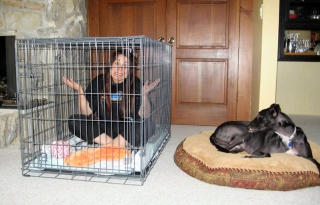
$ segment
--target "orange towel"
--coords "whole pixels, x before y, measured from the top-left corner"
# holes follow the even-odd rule
[[[100,161],[105,161],[112,160],[114,161],[123,159],[126,155],[130,155],[130,151],[123,148],[107,147],[101,147],[99,148],[91,148],[80,150],[77,151],[65,157],[64,162],[64,164],[71,166],[81,167],[85,167],[96,163]]]

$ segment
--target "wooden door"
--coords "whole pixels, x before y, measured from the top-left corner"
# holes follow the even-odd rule
[[[166,0],[93,0],[89,0],[88,12],[89,36],[101,37],[106,36],[110,37],[115,36],[128,36],[143,35],[153,39],[158,39],[161,37],[166,38]]]
[[[166,39],[166,0],[93,0],[89,0],[88,12],[89,36],[94,37],[101,37],[105,36],[109,37],[118,36],[134,36],[143,35],[156,40],[161,37]],[[92,71],[92,75],[94,78],[98,74],[96,70]],[[137,77],[140,77],[140,70],[136,70]]]
[[[173,46],[173,61],[172,84],[174,89],[172,91],[172,123],[177,124],[212,125],[217,125],[227,120],[236,119],[237,92],[239,27],[239,5],[237,0],[230,1],[200,0],[170,0],[167,5],[168,11],[167,32],[167,36],[175,39]]]
[[[172,124],[209,125],[217,125],[227,120],[249,120],[250,114],[251,79],[252,37],[252,18],[253,0],[142,0],[90,0],[88,10],[89,36],[121,36],[144,35],[154,39],[161,37],[167,38],[172,37],[176,39],[173,44],[172,73]]]

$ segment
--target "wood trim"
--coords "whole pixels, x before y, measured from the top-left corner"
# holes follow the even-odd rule
[[[228,79],[232,80],[232,82],[228,82],[229,86],[228,87],[228,98],[230,98],[226,101],[230,104],[227,105],[227,121],[235,120],[237,116],[237,104],[238,84],[239,78],[236,76],[238,76],[239,68],[238,69],[239,63],[238,65],[239,57],[239,36],[240,30],[239,25],[240,25],[239,21],[240,21],[239,17],[240,0],[236,1],[231,4],[230,2],[229,10],[230,8],[229,13],[237,17],[235,18],[231,18],[229,21],[229,47],[229,75]],[[234,36],[234,38],[231,37]]]
[[[240,5],[240,25],[239,48],[239,69],[238,78],[237,115],[236,120],[243,120],[250,121],[251,99],[252,75],[252,67],[253,45],[253,16],[254,0],[241,0]]]
[[[88,25],[88,36],[93,37],[99,37],[99,31],[100,33],[99,27],[100,21],[99,17],[100,9],[100,4],[99,0],[91,0],[87,3],[88,5],[87,21]]]
[[[316,54],[316,52],[310,51],[309,52],[305,52],[301,53],[300,52],[296,53],[284,52],[284,55],[293,55],[297,56],[301,55],[308,56],[315,56]]]

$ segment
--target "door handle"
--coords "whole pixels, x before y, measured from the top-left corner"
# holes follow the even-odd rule
[[[169,45],[170,44],[173,44],[175,40],[173,37],[170,37],[168,40]]]
[[[157,40],[160,42],[165,43],[165,39],[162,37],[161,37]]]

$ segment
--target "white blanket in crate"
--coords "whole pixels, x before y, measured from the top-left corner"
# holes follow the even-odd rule
[[[110,161],[100,161],[87,167],[75,167],[69,166],[64,164],[64,158],[54,158],[51,154],[50,145],[43,145],[42,147],[41,156],[37,158],[32,162],[30,164],[30,169],[34,170],[53,169],[57,169],[65,171],[83,171],[94,172],[98,174],[130,174],[134,172],[139,172],[147,167],[150,162],[157,157],[159,151],[166,141],[164,140],[168,135],[167,130],[165,134],[163,131],[160,135],[154,135],[144,147],[144,149],[137,152],[136,153],[132,152],[132,154],[120,160]],[[72,148],[72,152],[76,151],[75,150],[75,145],[82,140],[77,137],[71,137],[68,141]]]

